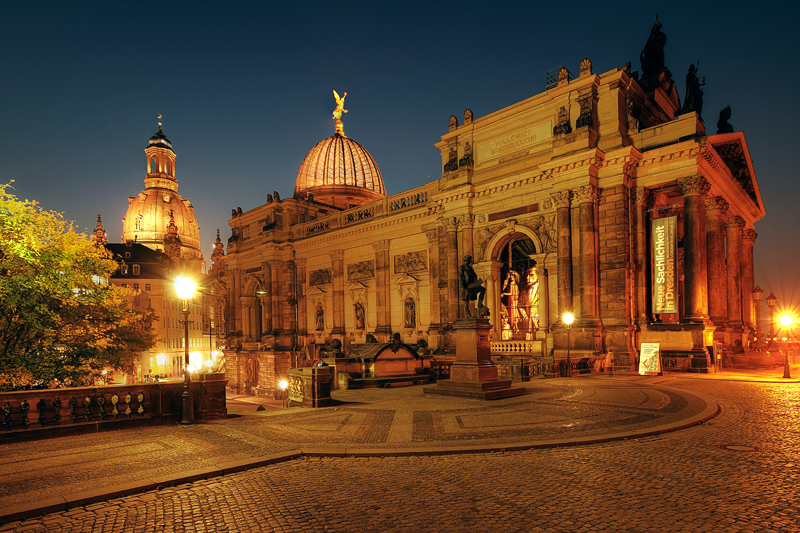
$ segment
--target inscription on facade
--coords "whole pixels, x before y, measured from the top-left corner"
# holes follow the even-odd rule
[[[522,150],[547,140],[551,137],[552,121],[546,121],[531,126],[527,128],[490,140],[477,143],[477,159],[479,163],[493,158],[497,158],[510,153]]]
[[[427,270],[427,251],[418,251],[394,256],[394,265],[396,274],[417,272]]]
[[[373,278],[375,276],[374,271],[374,262],[370,260],[356,263],[352,263],[348,265],[348,280],[350,281]]]
[[[332,276],[331,269],[322,269],[318,270],[310,271],[309,280],[309,285],[314,286],[323,285],[332,283]]]

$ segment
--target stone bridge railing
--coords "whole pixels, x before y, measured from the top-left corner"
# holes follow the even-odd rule
[[[35,439],[62,434],[71,434],[141,426],[179,423],[181,417],[183,382],[162,382],[75,388],[49,389],[0,393],[0,442]],[[223,418],[227,417],[224,374],[197,376],[191,386],[195,420]]]

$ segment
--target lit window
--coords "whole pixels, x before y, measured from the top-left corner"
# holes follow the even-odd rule
[[[123,275],[127,275],[128,273],[128,265],[122,265],[122,273]]]

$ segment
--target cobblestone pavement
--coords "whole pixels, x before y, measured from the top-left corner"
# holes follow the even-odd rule
[[[596,444],[500,453],[433,456],[340,458],[310,457],[197,482],[98,503],[0,527],[0,531],[572,531],[800,531],[798,491],[800,451],[800,387],[796,384],[735,382],[665,378],[649,380],[645,397],[637,394],[633,385],[580,379],[545,382],[544,397],[558,397],[562,408],[571,406],[565,398],[576,393],[617,407],[606,428],[618,429],[614,418],[637,405],[644,411],[663,404],[663,396],[689,399],[712,395],[722,408],[720,415],[702,425],[655,436]],[[238,436],[232,442],[220,441],[216,446],[240,446],[249,439],[257,440],[244,424],[216,424]],[[435,414],[456,418],[454,407],[436,403]],[[485,420],[475,431],[498,438]],[[473,411],[501,409],[494,404],[477,403]],[[122,440],[137,440],[130,432],[113,432]],[[348,424],[322,424],[332,433]],[[512,416],[508,427],[518,428],[521,422]],[[134,454],[121,454],[123,462],[136,459]],[[555,426],[546,420],[540,424],[549,432]],[[447,431],[447,417],[442,417],[442,431]],[[411,398],[405,406],[413,409],[416,400]],[[206,441],[197,440],[199,448],[207,447]],[[91,468],[78,466],[77,473]]]

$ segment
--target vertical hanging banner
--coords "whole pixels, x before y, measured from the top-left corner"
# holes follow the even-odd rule
[[[673,216],[651,220],[652,234],[652,249],[653,283],[651,299],[653,304],[653,314],[661,314],[678,313],[677,282],[677,242],[676,235],[677,217]]]

